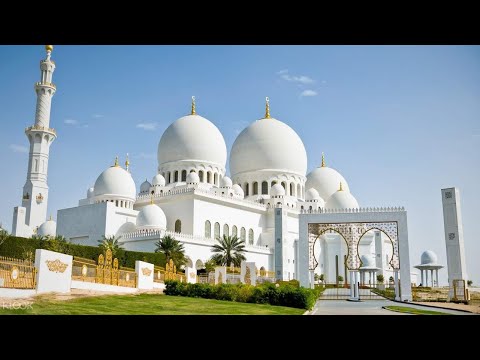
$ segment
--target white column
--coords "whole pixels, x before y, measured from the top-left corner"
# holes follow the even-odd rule
[[[431,274],[431,278],[432,288],[434,287],[434,282],[433,269],[430,270]]]
[[[438,269],[436,269],[436,286],[439,287],[438,276]]]
[[[312,270],[308,271],[310,272],[310,288],[313,289],[314,289],[314,271]]]
[[[422,286],[425,286],[424,279],[424,274],[423,269],[420,269],[421,273],[421,280]]]
[[[349,271],[350,283],[350,299],[355,299],[354,288],[354,281],[355,281],[354,277],[354,273],[353,271]]]
[[[355,281],[355,287],[356,299],[359,300],[359,286],[360,276],[359,271],[355,271],[354,273]]]
[[[395,270],[394,273],[395,295],[395,300],[399,301],[401,300],[399,292],[398,274],[398,270]]]
[[[428,270],[425,270],[425,274],[426,280],[425,279],[426,283],[425,286],[429,287],[428,286]]]

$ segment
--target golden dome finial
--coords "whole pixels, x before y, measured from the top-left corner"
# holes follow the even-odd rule
[[[116,156],[114,166],[117,167],[119,166],[118,160],[118,156]]]
[[[268,119],[270,118],[270,112],[269,97],[266,97],[266,107],[265,118]]]
[[[196,109],[195,96],[192,96],[191,112],[191,115],[196,115]]]
[[[50,215],[49,220],[50,221],[54,220],[52,219],[52,215]]]
[[[340,182],[339,191],[343,191],[343,187],[342,182]]]
[[[53,45],[45,45],[45,50],[48,52],[52,52],[53,50]]]
[[[322,156],[321,167],[326,167],[325,161],[325,157],[323,152],[322,151]]]
[[[126,165],[126,170],[129,171],[129,166],[130,164],[129,159],[129,155],[127,152],[126,156],[125,167]]]

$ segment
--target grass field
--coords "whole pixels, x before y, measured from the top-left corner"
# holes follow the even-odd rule
[[[53,300],[46,297],[36,299],[33,303],[31,308],[17,310],[13,309],[0,308],[0,314],[27,314],[64,315],[101,314],[122,314],[181,315],[195,314],[270,315],[301,315],[306,310],[286,307],[257,304],[252,304],[206,299],[170,296],[155,294],[141,294],[137,295],[113,295],[81,298],[72,300]]]
[[[398,312],[411,314],[420,315],[450,315],[450,314],[442,312],[429,310],[425,310],[408,307],[400,306],[386,306],[383,308],[390,310]]]

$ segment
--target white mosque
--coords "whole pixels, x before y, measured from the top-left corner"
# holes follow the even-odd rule
[[[154,251],[156,242],[167,233],[184,244],[189,265],[201,269],[211,255],[211,247],[218,236],[235,235],[245,241],[247,261],[254,261],[259,269],[274,270],[275,226],[282,226],[284,237],[282,244],[283,272],[282,279],[297,279],[299,216],[302,210],[335,209],[353,209],[359,207],[347,181],[338,171],[327,166],[323,154],[320,166],[307,174],[307,154],[302,140],[290,126],[271,116],[268,97],[264,117],[253,121],[237,136],[230,153],[230,176],[226,173],[227,149],[223,136],[213,122],[197,114],[193,97],[190,113],[172,122],[160,138],[158,145],[158,165],[155,170],[152,163],[152,180],[141,183],[138,189],[130,173],[128,157],[124,168],[117,160],[100,174],[86,192],[86,197],[78,200],[78,206],[57,210],[57,222],[51,219],[46,221],[48,194],[47,177],[49,149],[56,136],[55,130],[50,127],[50,106],[56,88],[52,81],[55,64],[51,57],[53,46],[46,45],[47,57],[40,62],[41,80],[36,83],[37,105],[35,124],[25,130],[30,146],[27,180],[23,190],[22,206],[14,208],[13,234],[28,237],[35,233],[48,236],[61,235],[73,243],[96,246],[102,236],[116,236],[127,250]],[[364,282],[378,274],[384,274],[386,280],[393,273],[389,264],[393,249],[389,238],[379,231],[371,230],[361,239],[359,250],[366,275],[362,278]],[[316,243],[315,254],[319,265],[315,271],[324,275],[326,282],[335,282],[339,275],[348,278],[345,263],[347,247],[341,236],[335,233],[324,233]],[[286,211],[281,218],[274,216],[274,209],[280,206]]]

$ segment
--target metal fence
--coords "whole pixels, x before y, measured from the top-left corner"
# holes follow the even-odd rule
[[[32,261],[4,257],[0,257],[0,287],[6,288],[27,289],[34,289],[36,286],[36,269]]]
[[[345,300],[350,298],[350,288],[349,284],[329,283],[316,285],[316,286],[324,288],[319,300]],[[360,300],[375,300],[384,299],[384,297],[380,295],[381,293],[377,288],[364,285],[360,285],[358,290],[359,292],[358,297],[359,295]]]

